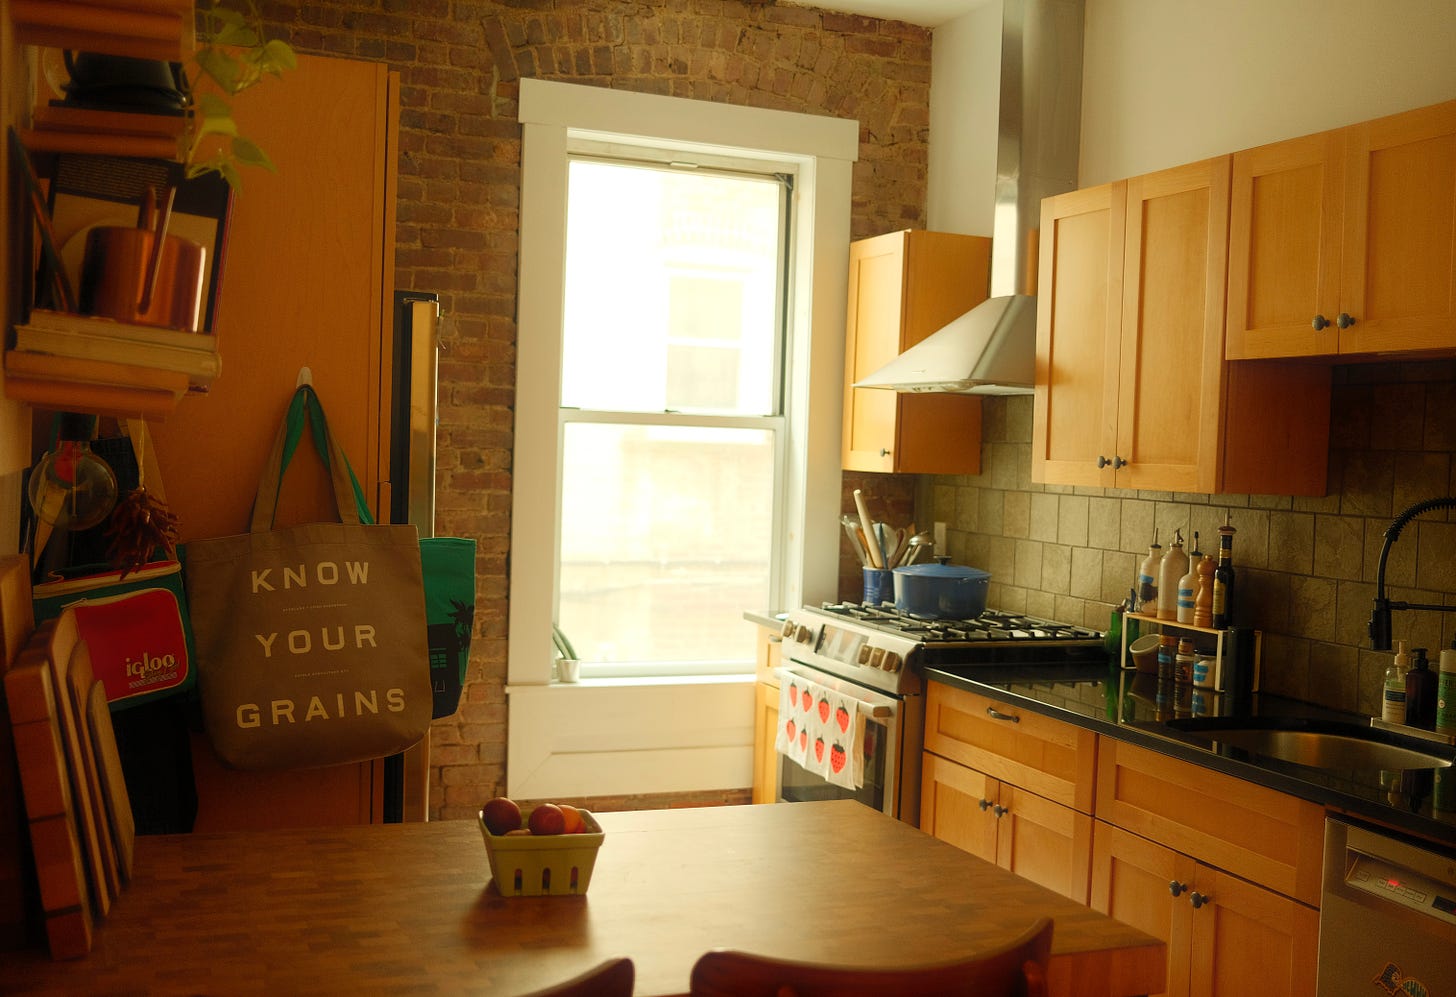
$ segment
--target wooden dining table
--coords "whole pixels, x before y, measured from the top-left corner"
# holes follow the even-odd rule
[[[849,965],[888,967],[953,960],[1008,941],[1044,914],[1055,920],[1049,978],[1053,994],[1135,995],[1163,989],[1164,943],[853,801],[601,813],[596,816],[605,834],[585,895],[504,898],[493,885],[480,829],[473,820],[139,837],[132,879],[97,926],[91,953],[73,961],[51,961],[42,949],[0,953],[0,989],[7,993],[349,993],[518,994],[572,977],[610,957],[627,956],[636,964],[636,994],[685,994],[694,960],[712,948],[735,948],[786,958]]]

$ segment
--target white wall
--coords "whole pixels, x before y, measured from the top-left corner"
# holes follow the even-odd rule
[[[992,236],[999,98],[1001,0],[985,0],[976,9],[935,29],[932,36],[932,71],[930,97],[930,133],[927,199],[927,226],[930,230],[981,236]]]
[[[1080,186],[1087,186],[1456,98],[1456,0],[1086,0]],[[998,51],[1000,3],[992,0],[989,11],[979,8],[937,29],[933,36],[929,194],[929,227],[989,235],[989,214],[994,195],[995,116],[986,117],[987,91],[994,96]]]
[[[1087,186],[1456,98],[1456,0],[1086,0],[1080,186]]]

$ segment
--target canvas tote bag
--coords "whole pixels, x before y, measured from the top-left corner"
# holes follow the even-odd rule
[[[305,385],[296,392],[289,413],[312,421],[316,439],[322,438],[339,522],[273,528],[281,482],[288,421],[281,425],[260,481],[248,534],[187,544],[184,560],[199,676],[198,684],[207,736],[222,762],[237,769],[258,770],[311,767],[355,762],[396,753],[421,740],[433,713],[418,530],[412,525],[365,525],[359,521],[343,452],[329,431],[315,390]]]

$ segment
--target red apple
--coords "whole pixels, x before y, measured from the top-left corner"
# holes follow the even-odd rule
[[[505,797],[498,797],[487,801],[482,810],[482,816],[487,829],[494,835],[503,835],[522,827],[520,807],[512,800]]]
[[[533,835],[558,835],[566,832],[566,818],[561,808],[554,804],[546,803],[539,805],[532,810],[528,820],[528,827]]]

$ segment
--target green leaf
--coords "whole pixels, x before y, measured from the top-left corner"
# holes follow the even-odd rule
[[[204,48],[197,51],[195,56],[198,67],[225,92],[230,94],[236,92],[236,85],[240,71],[240,64],[232,56],[218,49]]]
[[[266,66],[268,70],[276,75],[281,75],[282,71],[295,69],[297,65],[296,55],[291,47],[286,43],[278,39],[270,39],[263,47],[263,56],[262,64]]]
[[[233,154],[240,164],[257,166],[276,173],[276,167],[264,151],[251,140],[238,136],[232,140],[231,146]]]

